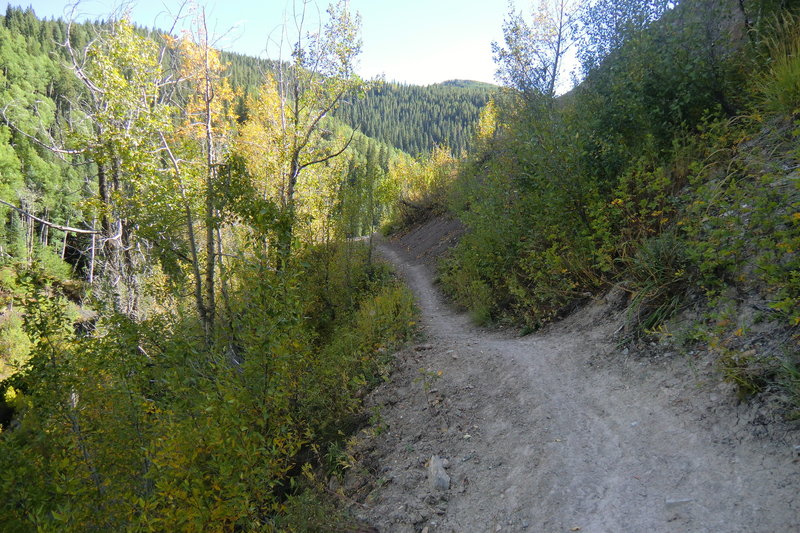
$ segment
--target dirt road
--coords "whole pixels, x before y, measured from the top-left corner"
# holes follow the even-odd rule
[[[685,356],[666,357],[662,362],[635,360],[608,341],[620,322],[612,302],[596,302],[566,320],[538,334],[520,337],[473,327],[467,316],[450,310],[433,285],[429,269],[412,261],[396,248],[383,242],[378,249],[399,269],[418,299],[425,336],[421,344],[399,353],[391,381],[379,387],[368,400],[378,422],[359,437],[354,452],[358,461],[343,482],[356,501],[355,512],[382,532],[462,532],[511,531],[554,532],[800,532],[800,464],[797,460],[798,433],[789,426],[765,426],[752,406],[736,404],[729,389]],[[450,488],[441,491],[432,486],[431,456],[443,457]]]

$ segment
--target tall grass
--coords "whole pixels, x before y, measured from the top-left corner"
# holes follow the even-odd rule
[[[630,279],[630,283],[633,294],[628,319],[634,330],[638,332],[646,332],[655,328],[673,316],[680,308],[689,279],[689,262],[685,254],[683,243],[671,230],[646,240],[632,257],[623,260]]]
[[[768,62],[769,66],[763,78],[758,82],[757,87],[761,97],[761,107],[768,113],[791,116],[800,114],[800,16],[786,12],[775,19],[768,37],[764,41],[768,54]]]

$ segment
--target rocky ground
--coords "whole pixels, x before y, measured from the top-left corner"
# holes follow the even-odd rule
[[[612,292],[545,330],[529,336],[477,328],[443,301],[434,284],[426,250],[454,237],[459,227],[439,221],[438,231],[420,228],[422,235],[406,235],[401,243],[379,243],[380,252],[396,265],[419,300],[423,335],[419,343],[398,353],[392,379],[378,388],[366,399],[373,423],[355,436],[349,446],[350,464],[342,480],[332,479],[329,488],[344,495],[356,516],[383,532],[462,532],[511,531],[552,532],[800,532],[800,432],[795,425],[777,419],[767,405],[738,402],[730,385],[722,382],[705,357],[673,353],[653,347],[649,357],[637,356],[616,344],[614,335],[623,322],[623,295]]]

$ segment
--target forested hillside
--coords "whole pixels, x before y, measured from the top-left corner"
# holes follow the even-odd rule
[[[428,154],[438,147],[446,148],[456,155],[464,153],[471,147],[480,113],[498,87],[490,84],[466,80],[451,80],[442,83],[425,86],[407,85],[395,83],[375,82],[355,93],[348,95],[334,114],[338,119],[368,137],[415,156]],[[257,90],[264,73],[275,70],[275,64],[270,61],[230,52],[223,52],[220,57],[228,66],[228,74],[232,86],[241,90],[239,114],[244,113],[243,103],[247,94]]]
[[[415,156],[429,153],[436,147],[446,148],[456,155],[461,154],[470,147],[480,112],[496,89],[488,84],[458,80],[434,85],[424,86],[405,85],[394,83],[381,83],[367,90],[364,96],[352,100],[338,110],[337,116],[353,127],[358,129],[368,136],[385,142]]]
[[[530,331],[564,315],[615,285],[627,295],[628,321],[620,342],[637,344],[640,339],[671,344],[681,353],[711,350],[719,370],[744,396],[779,389],[784,413],[796,417],[800,411],[800,390],[797,327],[800,322],[798,176],[798,111],[800,107],[800,35],[796,2],[776,0],[651,2],[602,0],[588,5],[557,0],[537,5],[533,13],[510,13],[495,53],[505,88],[482,113],[473,152],[455,168],[447,161],[437,186],[409,191],[402,211],[408,221],[418,219],[419,205],[446,207],[467,226],[466,234],[439,272],[446,290],[480,322],[515,323]],[[555,97],[567,49],[578,50],[586,80],[564,97]],[[684,310],[687,314],[678,322],[669,321]]]
[[[210,45],[201,9],[190,32],[178,38],[144,31],[124,19],[91,25],[39,20],[31,9],[9,8],[0,20],[0,298],[0,459],[0,530],[7,531],[211,531],[331,528],[342,518],[319,498],[318,476],[335,467],[335,453],[357,418],[364,390],[386,373],[390,348],[404,340],[414,322],[411,296],[373,256],[369,240],[356,242],[353,237],[370,234],[383,218],[399,188],[389,175],[392,165],[409,157],[326,116],[363,84],[351,67],[360,50],[359,23],[342,2],[330,7],[321,33],[296,32],[294,47],[303,56],[284,66],[286,77],[276,80],[262,62],[231,56],[233,67]]]

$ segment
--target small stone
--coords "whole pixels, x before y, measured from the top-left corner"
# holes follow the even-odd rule
[[[687,504],[692,502],[695,500],[688,498],[676,498],[674,499],[667,499],[665,503],[667,508],[673,508]]]
[[[339,479],[335,476],[331,476],[331,477],[328,482],[328,489],[333,492],[336,492],[341,487],[341,483]]]
[[[464,440],[468,440],[471,439],[472,436],[471,435],[467,433],[468,434],[464,434],[463,438]]]
[[[428,481],[432,491],[447,491],[450,486],[450,476],[445,472],[442,460],[439,456],[433,455],[430,460],[428,468]]]

